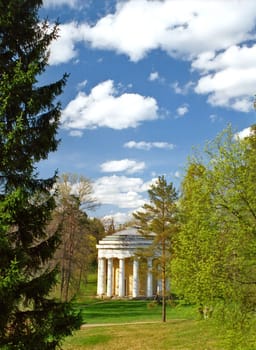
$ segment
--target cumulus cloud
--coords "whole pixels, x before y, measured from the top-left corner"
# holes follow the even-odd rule
[[[124,159],[120,160],[116,160],[105,162],[101,165],[101,171],[104,172],[126,172],[129,174],[133,174],[142,171],[145,167],[145,163],[143,162],[138,162],[134,160],[127,159]]]
[[[255,60],[256,50],[256,44],[251,47],[243,46],[244,47],[233,46],[221,53],[214,55],[212,52],[198,57],[199,58],[192,63],[193,68],[199,70],[203,75],[199,80],[195,89],[198,94],[209,94],[208,99],[209,103],[215,106],[220,106],[229,107],[239,111],[246,112],[250,111],[252,108],[252,97],[255,93],[256,77],[256,64]]]
[[[229,107],[242,112],[248,112],[252,107],[252,96],[255,91],[256,75],[256,67],[252,69],[246,69],[242,70],[238,69],[234,69],[230,67],[224,70],[218,72],[212,75],[207,75],[203,77],[199,80],[195,90],[199,94],[209,94],[208,101],[211,105],[216,106]]]
[[[64,24],[59,26],[59,38],[53,41],[50,47],[50,51],[49,64],[54,65],[58,65],[58,64],[67,62],[77,57],[78,53],[75,47],[75,43],[82,40],[82,34],[79,30],[79,25],[74,22],[70,22],[72,23]]]
[[[201,75],[195,89],[195,93],[208,95],[208,101],[211,105],[232,108],[239,111],[246,112],[250,110],[251,102],[249,98],[254,92],[256,77],[255,46],[249,47],[244,46],[245,42],[254,38],[252,33],[255,27],[256,17],[255,0],[246,0],[242,1],[234,0],[225,1],[175,0],[152,1],[146,0],[128,0],[126,1],[118,1],[114,11],[105,15],[94,24],[73,22],[60,26],[60,38],[51,45],[50,64],[59,64],[76,58],[78,54],[76,44],[81,41],[95,49],[111,50],[128,56],[131,61],[136,62],[142,59],[152,50],[160,49],[174,57],[188,60],[192,65],[192,69]],[[186,94],[194,84],[190,82],[182,87],[176,82],[172,86],[176,93]],[[158,72],[152,72],[148,78],[152,81],[160,79]],[[48,4],[58,4],[57,0],[47,0]],[[75,0],[71,1],[59,0],[59,2],[73,4]],[[245,22],[240,20],[246,18]]]
[[[241,47],[234,45],[224,51],[216,55],[212,52],[207,52],[201,55],[199,55],[197,59],[192,63],[192,68],[198,69],[204,71],[213,71],[225,69],[229,68],[231,66],[234,68],[243,69],[246,67],[255,67],[255,62],[254,57],[256,54],[256,45],[249,47],[245,45]]]
[[[247,127],[249,128],[246,128],[239,132],[235,134],[234,138],[237,139],[243,139],[252,135],[253,134],[251,128],[252,127]]]
[[[93,191],[94,195],[100,203],[114,205],[120,208],[127,209],[137,208],[143,206],[145,200],[143,197],[143,192],[147,191],[148,187],[148,184],[145,184],[141,178],[137,178],[122,176],[118,176],[114,175],[98,178],[93,184]]]
[[[194,56],[206,51],[218,50],[226,48],[250,37],[249,31],[252,29],[255,18],[255,5],[253,1],[246,1],[246,5],[242,6],[240,1],[232,0],[224,2],[219,1],[175,0],[156,1],[140,0],[131,0],[117,3],[116,11],[103,17],[93,26],[89,26],[84,34],[84,39],[90,43],[94,48],[109,49],[128,55],[132,61],[137,61],[141,59],[151,50],[159,48],[173,55]],[[215,21],[220,14],[224,21]],[[241,21],[241,18],[246,18],[246,21]]]
[[[124,93],[118,96],[118,91],[115,89],[113,80],[108,80],[99,84],[92,89],[89,95],[83,92],[78,93],[74,100],[70,101],[62,113],[62,126],[67,129],[84,129],[102,127],[106,127],[118,130],[125,129],[131,127],[135,128],[145,121],[150,120],[154,120],[158,118],[158,106],[156,100],[151,97],[147,97],[134,93]]]
[[[236,0],[222,1],[177,0],[154,1],[144,0],[131,0],[123,2],[117,2],[115,13],[110,13],[100,19],[93,25],[85,23],[73,27],[77,31],[77,35],[70,33],[70,40],[65,43],[70,45],[81,39],[90,44],[93,48],[111,50],[128,55],[132,61],[137,61],[145,57],[148,52],[155,49],[162,49],[171,55],[191,58],[208,51],[214,51],[224,49],[251,38],[250,32],[254,26],[256,14],[254,1],[247,0],[242,3]],[[215,21],[220,15],[223,20]],[[241,21],[241,18],[246,18],[246,21]],[[59,50],[59,56],[63,52]],[[62,33],[59,40],[62,40]]]
[[[174,149],[175,145],[170,143],[164,142],[148,142],[142,141],[138,142],[134,141],[130,141],[124,144],[125,149],[126,148],[130,148],[131,149],[133,148],[142,150],[146,150],[148,151],[152,149],[153,148],[163,149],[167,149],[171,150]]]

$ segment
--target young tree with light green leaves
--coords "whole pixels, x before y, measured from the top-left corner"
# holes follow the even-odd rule
[[[61,93],[66,83],[67,75],[63,75],[60,80],[46,85],[40,84],[38,79],[47,67],[50,43],[57,38],[58,25],[51,26],[45,21],[40,20],[38,14],[42,1],[38,0],[0,0],[0,348],[6,350],[52,350],[58,347],[64,337],[80,326],[80,317],[73,312],[70,304],[60,302],[49,297],[49,294],[56,282],[57,270],[48,267],[60,240],[58,230],[48,236],[46,228],[56,203],[51,192],[56,179],[55,175],[48,179],[42,179],[38,176],[36,166],[39,161],[47,159],[49,152],[55,151],[59,142],[57,136],[60,114],[60,104],[55,100]]]
[[[219,319],[221,328],[225,327],[225,334],[230,349],[253,349],[255,344],[254,326],[255,322],[256,292],[256,180],[255,150],[256,144],[255,133],[243,140],[236,138],[230,127],[212,142],[208,144],[204,153],[191,159],[188,165],[185,177],[182,184],[182,193],[180,201],[181,225],[174,250],[174,257],[171,268],[174,279],[175,286],[181,297],[190,302],[204,305],[213,309],[213,314]]]
[[[167,267],[170,260],[172,245],[177,229],[177,193],[172,183],[168,184],[164,176],[160,176],[156,182],[152,185],[148,191],[149,199],[149,203],[144,204],[141,211],[139,211],[133,214],[136,220],[136,223],[139,227],[139,231],[145,236],[149,236],[153,241],[151,251],[155,254],[159,256],[159,260],[161,272],[162,288],[162,321],[166,323],[166,302],[167,290],[166,286],[167,272]],[[153,232],[154,236],[151,236]]]

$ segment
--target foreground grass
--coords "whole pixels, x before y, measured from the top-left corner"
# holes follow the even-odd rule
[[[88,299],[87,301],[76,305],[82,312],[84,325],[80,331],[75,332],[72,337],[67,338],[63,346],[63,350],[84,350],[88,349],[95,350],[181,350],[221,350],[220,341],[213,326],[209,321],[202,321],[198,320],[198,314],[195,307],[189,306],[174,307],[167,306],[167,323],[161,323],[161,306],[149,301],[141,300],[104,300]]]
[[[119,324],[108,326],[89,327],[76,332],[73,337],[67,338],[63,348],[65,350],[83,350],[87,349],[96,350],[172,350],[219,350],[223,349],[213,327],[209,326],[209,322],[190,320],[173,320],[166,323],[136,324],[125,325]]]
[[[95,276],[91,275],[85,290],[82,291],[82,296],[78,297],[79,302],[74,306],[81,311],[83,320],[85,327],[66,339],[63,345],[63,350],[159,350],[223,350],[220,344],[220,340],[213,326],[208,322],[198,320],[198,314],[196,308],[191,306],[177,306],[175,307],[167,306],[167,323],[161,323],[161,306],[149,301],[143,300],[100,300],[90,296],[95,296],[96,280]]]

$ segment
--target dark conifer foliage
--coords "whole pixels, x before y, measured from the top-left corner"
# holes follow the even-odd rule
[[[36,162],[46,159],[49,153],[56,150],[58,145],[57,132],[60,115],[60,105],[56,100],[65,86],[67,75],[63,75],[59,81],[43,86],[39,84],[38,78],[47,68],[49,43],[57,37],[58,25],[50,27],[47,22],[40,21],[38,14],[42,1],[30,0],[0,0],[0,349],[38,349],[56,349],[62,338],[79,326],[79,317],[74,315],[69,304],[50,299],[48,295],[56,281],[56,269],[50,269],[49,264],[59,242],[58,231],[47,236],[46,227],[55,205],[51,190],[56,178],[56,173],[50,179],[40,179],[36,171]]]

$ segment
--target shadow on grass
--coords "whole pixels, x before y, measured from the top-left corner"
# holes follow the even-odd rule
[[[76,309],[80,309],[81,311],[84,323],[119,323],[126,322],[149,321],[157,321],[161,320],[161,305],[155,304],[152,308],[150,300],[105,300],[102,301],[96,300],[93,302],[87,303],[81,303],[75,304]],[[195,315],[193,307],[189,306],[177,307],[173,307],[167,306],[167,319],[180,319],[184,318],[189,319],[195,319]]]

